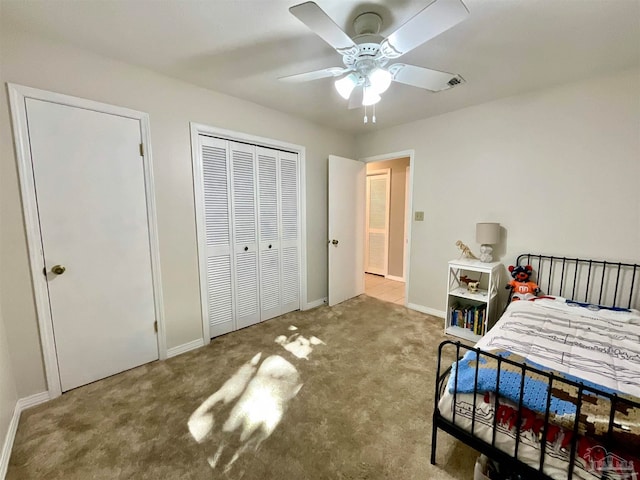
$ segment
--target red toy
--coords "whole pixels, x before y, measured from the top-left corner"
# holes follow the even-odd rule
[[[537,298],[537,294],[541,291],[535,282],[529,280],[532,273],[532,267],[528,265],[526,266],[509,266],[508,269],[513,279],[507,284],[506,289],[511,289],[513,293],[512,296],[512,301],[521,300],[533,300]]]

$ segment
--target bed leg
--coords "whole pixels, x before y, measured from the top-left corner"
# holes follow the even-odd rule
[[[431,457],[430,461],[432,465],[436,465],[436,455],[437,433],[437,427],[434,421],[432,432],[431,456]]]

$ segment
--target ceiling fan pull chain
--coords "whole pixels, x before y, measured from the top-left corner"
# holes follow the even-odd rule
[[[367,107],[365,104],[364,108],[365,112],[364,117],[364,124],[367,124],[368,122],[367,111]]]
[[[376,107],[374,103],[373,107],[372,122],[372,123],[376,123],[376,118],[375,111]]]

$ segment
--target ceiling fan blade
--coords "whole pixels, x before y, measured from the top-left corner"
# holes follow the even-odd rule
[[[448,89],[465,81],[460,75],[448,73],[407,64],[394,64],[389,67],[389,71],[392,73],[394,81],[436,92]]]
[[[348,108],[350,110],[362,107],[363,97],[363,87],[356,87],[352,93],[349,99]]]
[[[352,39],[314,2],[310,1],[289,8],[290,12],[326,42],[341,53],[345,50],[357,48]]]
[[[311,81],[323,78],[331,77],[335,77],[340,75],[348,70],[348,69],[340,67],[329,67],[329,68],[308,72],[286,76],[277,78],[280,80],[290,82],[302,82]]]
[[[469,12],[461,0],[435,0],[385,39],[381,44],[380,51],[388,58],[397,58],[423,43],[435,37],[462,21],[468,16]]]

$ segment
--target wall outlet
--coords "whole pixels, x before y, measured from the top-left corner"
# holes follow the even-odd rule
[[[422,211],[416,211],[415,214],[415,221],[424,221],[424,212]]]

